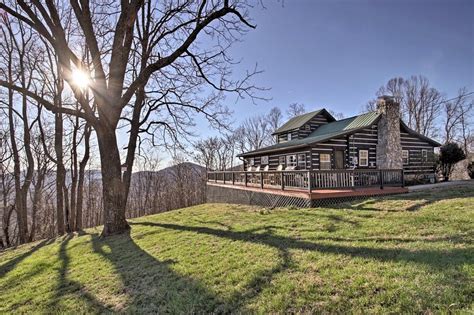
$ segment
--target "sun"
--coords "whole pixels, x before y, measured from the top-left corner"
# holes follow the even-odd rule
[[[84,89],[88,87],[90,83],[90,78],[88,74],[84,71],[79,69],[75,69],[72,73],[72,80],[75,86],[81,89]]]

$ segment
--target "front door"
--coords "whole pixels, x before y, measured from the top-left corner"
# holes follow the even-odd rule
[[[338,169],[344,169],[344,151],[340,150],[336,150],[335,153],[335,168]]]

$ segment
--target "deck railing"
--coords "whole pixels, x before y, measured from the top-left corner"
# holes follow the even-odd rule
[[[354,188],[371,187],[380,187],[382,190],[384,186],[404,186],[404,174],[402,169],[378,169],[380,170],[359,169],[355,170],[329,170],[307,171],[302,170],[282,171],[211,171],[207,173],[207,178],[208,182],[213,182],[222,184],[266,188],[307,190],[310,191],[318,189]]]

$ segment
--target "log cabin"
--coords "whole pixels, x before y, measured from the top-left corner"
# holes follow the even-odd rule
[[[337,120],[325,109],[316,110],[290,119],[273,133],[276,144],[238,155],[243,160],[245,171],[279,171],[300,170],[317,171],[315,170],[404,169],[405,179],[417,178],[434,182],[435,174],[434,148],[441,146],[438,142],[420,134],[409,128],[400,117],[400,105],[390,97],[385,96],[377,99],[377,107],[375,111],[348,118]]]

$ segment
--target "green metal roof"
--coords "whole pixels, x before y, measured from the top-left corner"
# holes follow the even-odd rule
[[[296,129],[300,128],[315,116],[323,111],[325,109],[320,109],[315,111],[303,114],[292,118],[275,131],[273,134],[276,134]]]
[[[254,155],[258,153],[267,153],[302,147],[321,142],[343,135],[352,133],[375,124],[378,120],[381,114],[374,112],[370,112],[368,113],[328,123],[318,128],[305,138],[281,143],[238,155],[243,157]]]

